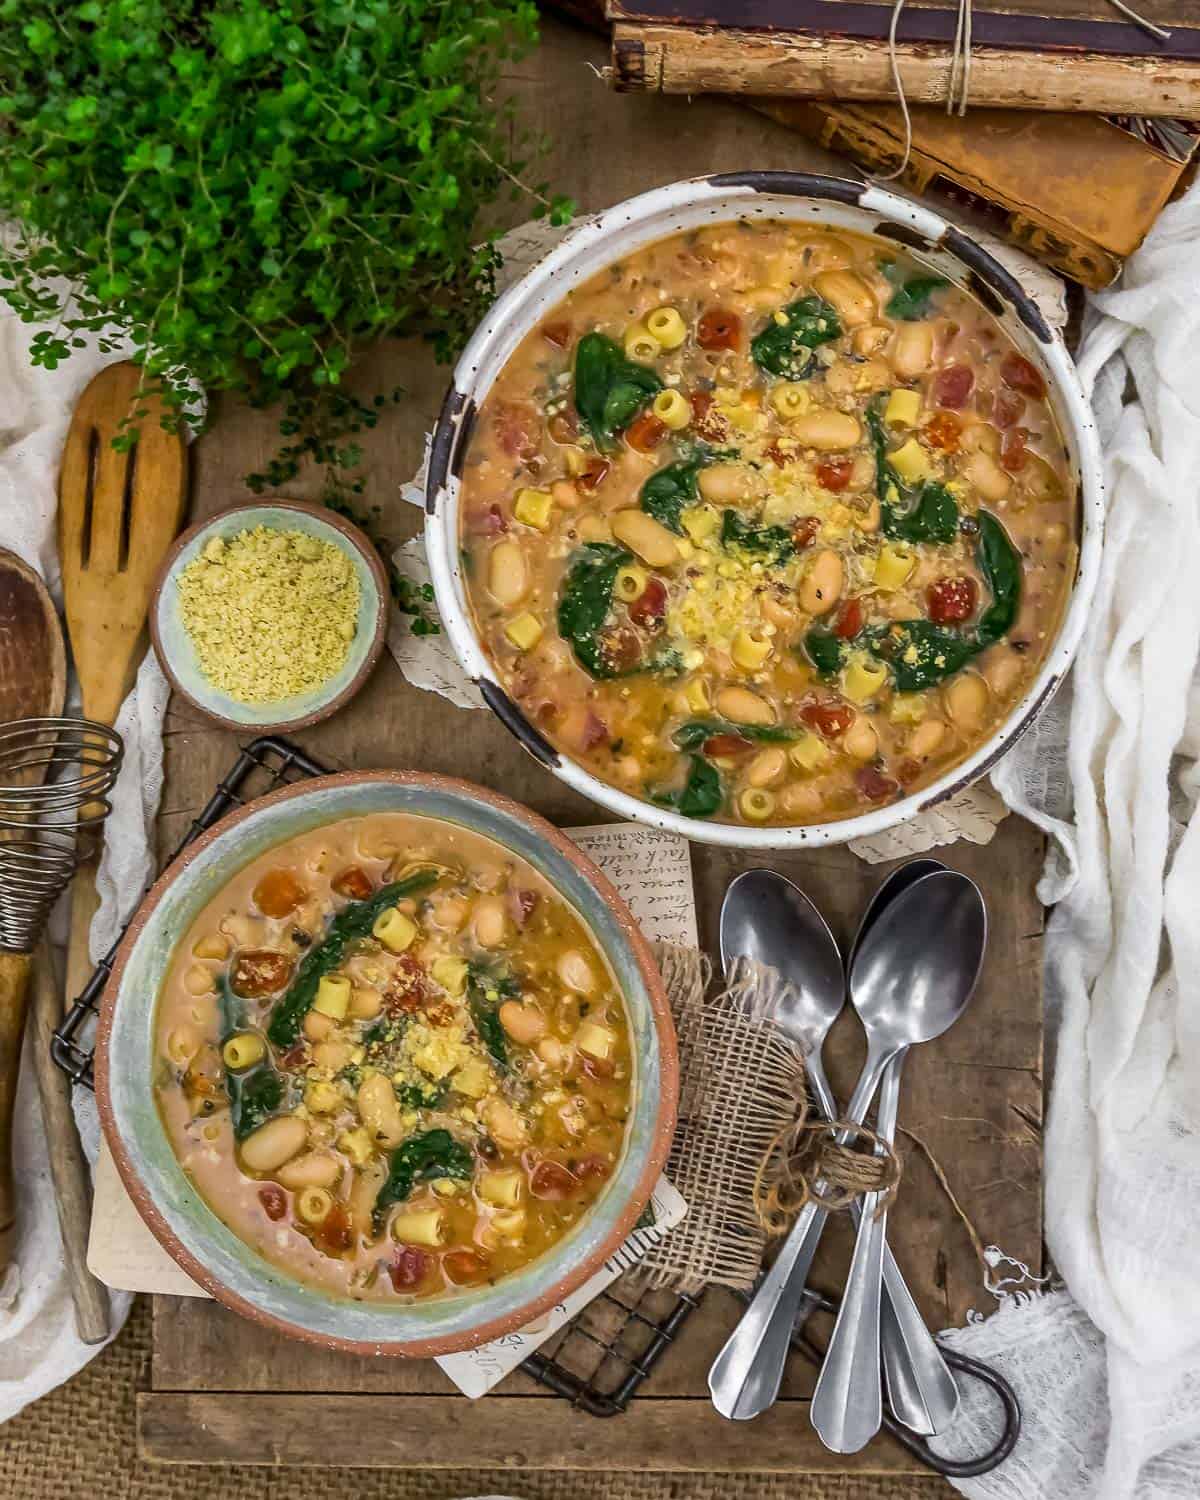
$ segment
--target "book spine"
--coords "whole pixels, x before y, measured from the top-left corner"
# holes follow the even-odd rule
[[[677,25],[618,23],[613,29],[611,81],[616,91],[637,92],[750,94],[845,101],[895,100],[889,48],[883,43],[800,33],[756,32]],[[982,106],[1200,118],[1200,62],[1118,56],[1081,52],[1057,54],[975,47],[971,57],[970,102]],[[895,51],[909,103],[944,104],[949,86],[950,50],[945,46],[900,44]]]
[[[967,183],[947,175],[945,164],[914,146],[908,163],[897,181],[918,194],[931,194],[972,210],[1000,237],[1032,254],[1036,259],[1089,288],[1098,290],[1111,283],[1120,272],[1123,261],[1101,246],[1067,230],[1048,219],[1040,219],[989,196],[986,183]],[[773,107],[769,100],[755,103],[761,112],[827,149],[846,156],[870,172],[893,171],[901,159],[901,149],[895,137],[884,131],[873,131],[860,121],[842,115],[835,106],[814,105]]]

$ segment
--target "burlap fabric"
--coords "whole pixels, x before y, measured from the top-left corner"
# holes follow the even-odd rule
[[[470,1495],[515,1495],[524,1500],[727,1500],[734,1494],[741,1500],[950,1500],[954,1491],[941,1479],[882,1479],[856,1476],[642,1475],[601,1471],[540,1473],[523,1476],[500,1470],[379,1471],[358,1469],[274,1470],[268,1467],[184,1467],[138,1462],[135,1444],[135,1394],[145,1386],[150,1347],[149,1301],[141,1297],[121,1338],[72,1382],[49,1395],[0,1429],[0,1496],[5,1500],[239,1500],[279,1500],[280,1492],[354,1496],[354,1500],[441,1500]],[[599,1425],[604,1434],[619,1437],[620,1418]]]

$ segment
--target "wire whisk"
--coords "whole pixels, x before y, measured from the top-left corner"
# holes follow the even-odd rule
[[[52,908],[71,879],[81,857],[81,832],[97,827],[111,810],[110,796],[123,760],[123,741],[113,729],[91,721],[69,718],[39,718],[14,721],[0,728],[0,950],[28,954],[36,946]]]

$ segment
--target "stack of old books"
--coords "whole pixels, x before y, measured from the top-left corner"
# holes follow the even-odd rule
[[[603,14],[612,36],[610,82],[619,90],[737,94],[779,121],[854,159],[869,171],[891,172],[905,159],[906,131],[892,70],[898,67],[911,113],[911,147],[900,181],[922,193],[941,194],[982,211],[996,230],[1089,288],[1111,282],[1182,182],[1200,143],[1200,5],[1182,6],[1173,0],[910,0],[901,11],[890,46],[895,0],[609,0]],[[959,82],[969,53],[966,113],[947,112],[946,102],[956,54]],[[559,7],[597,22],[603,0],[570,0]]]

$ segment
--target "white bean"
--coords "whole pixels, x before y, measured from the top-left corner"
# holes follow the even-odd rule
[[[974,673],[966,672],[954,678],[946,687],[943,694],[949,716],[959,728],[970,731],[979,728],[988,703],[988,688],[983,678]]]
[[[564,985],[575,992],[586,995],[592,993],[595,986],[595,977],[591,967],[584,955],[577,950],[569,950],[560,957],[557,966],[558,976]]]
[[[280,1116],[269,1120],[248,1136],[241,1146],[241,1158],[244,1165],[253,1172],[273,1172],[300,1152],[307,1140],[307,1126],[303,1120],[295,1116]]]
[[[890,354],[891,363],[897,374],[902,380],[912,380],[929,369],[933,353],[933,328],[930,323],[923,321],[905,322],[897,329]]]
[[[667,567],[679,558],[678,546],[670,531],[644,512],[635,508],[617,511],[611,518],[612,533],[616,540],[627,547],[651,567]]]
[[[528,571],[522,549],[516,541],[507,540],[499,543],[493,548],[489,559],[488,586],[493,597],[499,604],[507,606],[517,603],[525,594],[529,585]]]
[[[915,728],[910,739],[908,748],[911,755],[918,760],[925,759],[935,751],[944,739],[946,726],[941,719],[931,718],[923,721]]]
[[[308,1152],[291,1160],[277,1170],[276,1179],[284,1188],[294,1191],[307,1187],[330,1188],[336,1182],[342,1170],[340,1162],[335,1156],[322,1152]]]
[[[546,1026],[545,1018],[535,1006],[510,1000],[502,1003],[498,1012],[500,1022],[507,1034],[520,1045],[530,1046],[544,1033]]]
[[[802,609],[813,615],[823,615],[833,608],[841,596],[844,582],[844,565],[839,553],[826,548],[816,555],[799,587],[798,596]]]
[[[877,308],[874,296],[861,278],[851,270],[831,270],[819,273],[813,279],[813,286],[817,293],[832,305],[848,327],[859,327],[868,323],[876,316]]]
[[[391,1080],[383,1074],[373,1074],[360,1085],[357,1095],[357,1107],[364,1124],[375,1143],[389,1149],[399,1146],[405,1135],[401,1112]]]
[[[737,686],[730,686],[721,689],[716,695],[715,706],[720,716],[738,724],[769,725],[775,721],[775,711],[765,699],[745,688]]]
[[[762,495],[764,488],[764,482],[758,473],[746,465],[738,463],[717,463],[701,469],[697,482],[701,497],[715,504],[740,504]]]
[[[754,788],[761,788],[770,786],[782,776],[787,767],[787,758],[785,750],[777,746],[764,749],[755,756],[747,768],[746,777],[748,784]]]
[[[479,945],[486,948],[493,948],[499,945],[504,939],[506,928],[506,918],[502,898],[489,896],[480,899],[476,902],[472,919],[472,926],[475,938]]]
[[[805,446],[821,451],[841,451],[855,446],[861,440],[861,426],[856,417],[849,414],[830,409],[810,411],[796,418],[789,424],[788,433]]]

